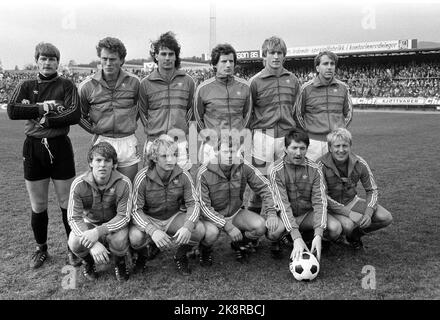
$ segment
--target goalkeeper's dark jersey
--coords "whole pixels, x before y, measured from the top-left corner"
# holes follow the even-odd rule
[[[78,95],[76,86],[71,81],[56,74],[49,77],[45,77],[39,74],[37,78],[32,80],[25,80],[19,83],[15,89],[7,106],[8,117],[12,120],[27,120],[25,123],[25,135],[38,138],[50,138],[63,135],[67,135],[70,126],[78,123],[80,119],[80,112]],[[57,113],[50,113],[43,118],[41,114],[41,106],[36,104],[46,100],[58,100],[64,107],[64,111]],[[23,100],[28,100],[30,104],[22,104]]]

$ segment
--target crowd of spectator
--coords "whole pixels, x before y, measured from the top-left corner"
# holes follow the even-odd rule
[[[422,63],[418,64],[413,63],[409,64],[371,65],[353,67],[341,66],[338,71],[338,78],[347,83],[350,89],[350,93],[354,97],[440,97],[440,63]]]
[[[35,72],[0,72],[0,104],[8,101],[10,96],[17,85],[21,80],[31,79],[35,77]]]
[[[350,89],[350,94],[354,97],[433,97],[440,98],[440,62],[435,62],[417,63],[414,62],[410,63],[378,64],[354,65],[347,65],[341,64],[337,69],[337,78],[347,83]],[[5,71],[0,73],[0,103],[6,103],[19,81],[35,77],[35,71]],[[304,67],[294,68],[287,66],[285,67],[291,71],[298,77],[302,84],[316,76],[312,67]],[[205,80],[214,76],[212,68],[190,70],[185,71],[192,76],[197,85]],[[236,75],[240,77],[248,80],[260,70],[261,66],[257,69],[249,68],[249,65],[239,65],[236,70]],[[87,73],[82,74],[63,72],[64,76],[78,84],[91,74]],[[148,72],[141,70],[134,71],[140,79],[147,76]]]
[[[349,65],[339,65],[336,72],[336,77],[348,84],[352,97],[436,97],[440,97],[440,62],[438,63],[415,63],[405,64],[401,63],[389,64]],[[312,79],[315,75],[313,68],[302,67],[295,69],[289,69],[294,72],[302,83]]]
[[[440,98],[440,62],[413,63],[376,64],[360,65],[346,65],[342,64],[337,68],[336,77],[348,84],[352,97],[425,97],[423,98],[432,97]],[[287,66],[286,68],[297,76],[302,84],[312,79],[315,75],[313,66],[307,67],[304,66],[297,68]],[[259,70],[241,69],[239,68],[238,75],[246,79],[250,79]]]

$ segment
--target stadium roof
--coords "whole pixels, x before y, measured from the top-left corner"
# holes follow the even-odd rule
[[[359,52],[341,53],[337,53],[338,57],[346,58],[351,57],[366,57],[389,56],[400,56],[440,54],[440,47],[435,48],[427,48],[405,49],[387,51],[369,52]],[[286,61],[295,60],[311,60],[317,55],[313,54],[314,55],[296,56],[286,56]],[[262,56],[255,58],[245,58],[239,59],[239,63],[246,63],[259,62],[263,60]]]
[[[404,49],[387,51],[369,52],[362,52],[340,53],[336,54],[340,57],[364,57],[387,56],[407,55],[426,54],[436,54],[440,53],[440,48],[431,48],[429,49]],[[313,59],[316,55],[309,55],[302,57],[287,57],[287,59]]]
[[[416,39],[402,39],[398,40],[390,40],[349,43],[293,47],[286,49],[286,61],[299,60],[311,60],[320,52],[327,51],[331,51],[343,58],[360,57],[376,57],[399,56],[424,55],[425,54],[431,55],[440,53],[440,43],[422,41],[420,42]],[[237,57],[240,62],[257,62],[263,59],[261,50],[250,50],[246,51],[241,51],[237,52]]]

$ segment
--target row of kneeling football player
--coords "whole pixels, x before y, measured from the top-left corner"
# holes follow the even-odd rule
[[[285,155],[271,166],[268,179],[250,163],[243,159],[231,139],[218,139],[214,159],[198,168],[195,186],[189,172],[181,169],[177,164],[179,146],[171,137],[164,135],[154,141],[148,151],[149,164],[136,174],[133,189],[130,179],[116,171],[117,157],[115,149],[108,142],[100,142],[91,148],[87,156],[90,170],[77,177],[72,184],[69,200],[68,217],[72,230],[69,240],[70,250],[83,261],[83,275],[90,280],[97,279],[96,264],[109,263],[113,260],[115,273],[118,280],[128,280],[127,256],[135,257],[133,272],[143,272],[161,250],[171,247],[177,247],[173,260],[179,273],[186,275],[191,273],[188,256],[197,251],[200,264],[206,267],[213,265],[213,247],[223,229],[229,237],[236,259],[242,263],[248,261],[250,253],[255,252],[259,244],[259,239],[266,236],[270,243],[270,252],[274,259],[282,258],[282,247],[293,246],[290,256],[291,261],[298,260],[307,251],[314,254],[319,262],[323,244],[333,242],[350,244],[356,249],[363,248],[361,236],[391,224],[392,215],[377,203],[378,195],[377,187],[371,171],[365,160],[351,152],[352,136],[346,129],[340,128],[328,134],[329,151],[316,163],[305,156],[309,143],[308,134],[300,129],[294,129],[285,136]],[[247,185],[262,198],[263,206],[261,212],[254,212],[244,207],[243,201]],[[366,192],[366,200],[358,197],[356,187],[359,179]],[[131,246],[134,255],[128,255]]]

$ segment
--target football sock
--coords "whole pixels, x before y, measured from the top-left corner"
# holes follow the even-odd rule
[[[361,229],[358,227],[356,227],[352,232],[350,236],[348,237],[351,239],[360,239],[364,234],[365,236],[365,232]]]
[[[273,240],[269,240],[270,245],[270,249],[272,250],[276,250],[274,249],[278,250],[280,249],[279,242],[278,240],[274,241]]]
[[[178,259],[183,257],[186,256],[187,252],[189,252],[191,250],[193,246],[186,244],[182,245],[180,245],[177,250],[175,256]]]
[[[62,214],[62,218],[64,226],[66,233],[68,239],[69,237],[69,235],[71,231],[71,229],[68,222],[67,213],[67,209],[62,208],[60,207]]]
[[[123,256],[117,256],[113,254],[112,257],[113,255],[113,260],[114,264],[118,265],[119,264],[124,264],[125,262],[125,255]]]
[[[199,248],[200,250],[207,251],[212,249],[212,245],[209,245],[209,246],[201,242],[200,241]]]
[[[144,246],[144,247],[137,249],[134,250],[137,252],[139,256],[148,257],[149,255],[149,251],[147,246]]]
[[[34,235],[34,237],[37,243],[42,251],[47,251],[47,243],[46,245],[47,240],[48,218],[48,216],[47,209],[39,213],[34,213],[36,212],[32,211],[31,220],[31,225]]]

